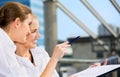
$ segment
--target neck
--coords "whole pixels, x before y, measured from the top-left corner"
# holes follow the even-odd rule
[[[19,56],[28,58],[31,62],[31,64],[32,62],[34,66],[35,65],[34,62],[33,57],[30,51],[30,48],[25,47],[25,46],[18,43],[16,43],[17,48],[16,51],[16,55],[20,55]]]
[[[28,48],[23,45],[16,43],[17,49],[16,50],[16,54],[22,57],[29,57],[30,53],[29,48]]]

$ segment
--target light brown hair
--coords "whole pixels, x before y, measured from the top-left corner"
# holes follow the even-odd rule
[[[1,28],[5,28],[11,21],[14,21],[18,16],[20,19],[22,23],[27,17],[27,15],[32,13],[32,12],[29,7],[28,7],[25,5],[18,2],[8,2],[0,8],[0,26]]]

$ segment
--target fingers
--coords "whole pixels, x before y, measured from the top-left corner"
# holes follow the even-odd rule
[[[100,66],[100,63],[95,63],[89,66],[89,68],[91,68],[95,67]]]
[[[105,59],[104,64],[102,65],[107,65],[108,61],[108,59]]]
[[[60,60],[67,52],[67,47],[72,46],[67,43],[69,42],[65,42],[60,44],[59,44],[55,46],[54,51],[52,56],[57,59]]]
[[[58,45],[61,45],[61,47],[66,48],[72,45],[68,44],[70,42],[67,41]]]

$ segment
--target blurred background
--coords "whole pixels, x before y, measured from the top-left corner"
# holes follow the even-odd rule
[[[80,36],[80,38],[74,42],[73,42],[71,47],[69,49],[68,47],[68,52],[58,64],[57,69],[58,72],[60,73],[61,77],[66,77],[70,75],[83,70],[93,63],[110,56],[118,55],[119,57],[120,53],[120,0],[0,0],[0,6],[9,1],[15,1],[20,2],[30,7],[35,15],[37,15],[38,19],[39,19],[40,27],[39,31],[41,35],[41,36],[38,40],[37,45],[45,48],[49,54],[51,56],[53,49],[56,44],[61,43],[65,41],[69,41],[78,36]],[[105,77],[120,77],[120,71],[115,71],[117,72],[112,73],[108,76]]]

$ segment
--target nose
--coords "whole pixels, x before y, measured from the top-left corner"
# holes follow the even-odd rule
[[[40,36],[40,34],[38,30],[37,32],[37,38],[41,37]]]

